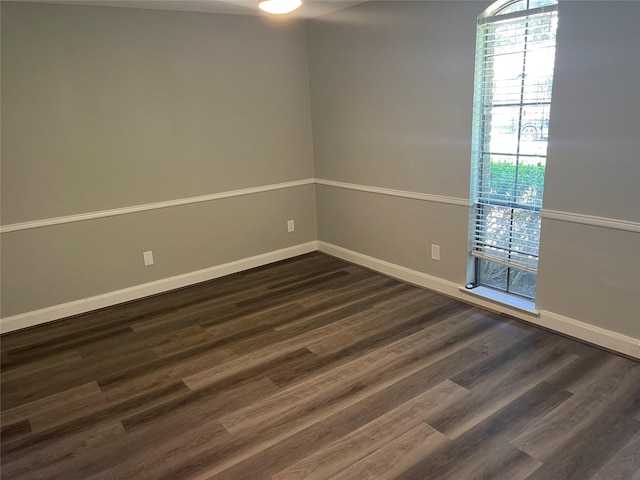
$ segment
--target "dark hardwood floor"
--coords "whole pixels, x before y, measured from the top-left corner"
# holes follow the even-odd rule
[[[1,340],[1,476],[6,479],[305,479],[371,479],[640,480],[640,367],[639,363],[400,282],[318,253],[314,253],[169,293],[3,336]]]

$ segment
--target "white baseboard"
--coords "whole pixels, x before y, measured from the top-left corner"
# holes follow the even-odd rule
[[[110,306],[210,280],[318,250],[322,252],[395,278],[490,310],[497,311],[607,349],[640,359],[640,340],[551,312],[542,310],[539,316],[461,292],[459,284],[434,276],[321,241],[313,241],[307,243],[270,252],[201,270],[87,298],[0,319],[0,333],[5,333],[88,312]]]
[[[539,315],[512,308],[506,305],[489,301],[461,292],[459,284],[369,256],[324,242],[318,241],[318,247],[319,251],[356,264],[369,268],[378,272],[443,294],[487,309],[507,314],[514,317],[555,331],[598,346],[640,359],[640,339],[631,337],[582,322],[551,312],[542,310]]]
[[[640,359],[640,339],[635,338],[576,320],[553,312],[542,310],[541,315],[537,323],[541,326],[582,340],[586,342],[636,358]]]
[[[281,249],[204,269],[151,282],[91,297],[0,319],[0,333],[5,333],[88,312],[102,308],[191,285],[264,265],[318,250],[317,241],[307,243]]]
[[[446,280],[395,264],[328,243],[322,241],[318,241],[318,247],[319,251],[344,260],[353,263],[369,268],[378,272],[407,282],[416,285],[440,292],[447,295],[452,296],[456,295],[459,286],[457,283]]]

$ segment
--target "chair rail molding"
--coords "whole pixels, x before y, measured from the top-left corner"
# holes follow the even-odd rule
[[[18,231],[89,220],[141,212],[146,211],[192,204],[266,192],[283,189],[315,184],[313,177],[299,180],[253,187],[198,196],[189,197],[145,204],[71,215],[11,224],[0,227],[0,234]]]

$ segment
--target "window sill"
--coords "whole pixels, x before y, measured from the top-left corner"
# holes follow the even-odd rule
[[[532,315],[539,316],[540,312],[535,307],[535,303],[530,300],[504,292],[499,291],[488,287],[478,286],[472,289],[468,289],[465,287],[460,287],[460,291],[465,293],[471,295],[518,310]]]

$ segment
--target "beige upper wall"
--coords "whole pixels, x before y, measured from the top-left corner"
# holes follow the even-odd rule
[[[315,164],[317,177],[356,183],[467,198],[469,193],[474,55],[476,17],[492,2],[393,2],[375,1],[309,22],[309,49]],[[560,23],[551,120],[544,208],[633,221],[640,220],[640,59],[640,2],[634,2],[560,1]]]
[[[309,28],[309,47],[315,166],[317,177],[347,182],[464,198],[469,196],[474,60],[475,48],[475,20],[484,7],[480,2],[390,2],[374,1],[311,21]]]
[[[551,113],[544,208],[631,221],[640,221],[640,2],[560,2],[556,65]],[[542,225],[537,305],[541,308],[640,339],[640,234],[544,219]]]
[[[639,222],[640,219],[640,1],[583,1],[560,1],[559,6],[559,20],[556,61],[550,125],[544,208]]]
[[[304,28],[301,22],[276,22],[254,17],[89,7],[14,3],[2,1],[2,224],[7,224],[187,197],[311,177],[313,170],[307,61]]]

